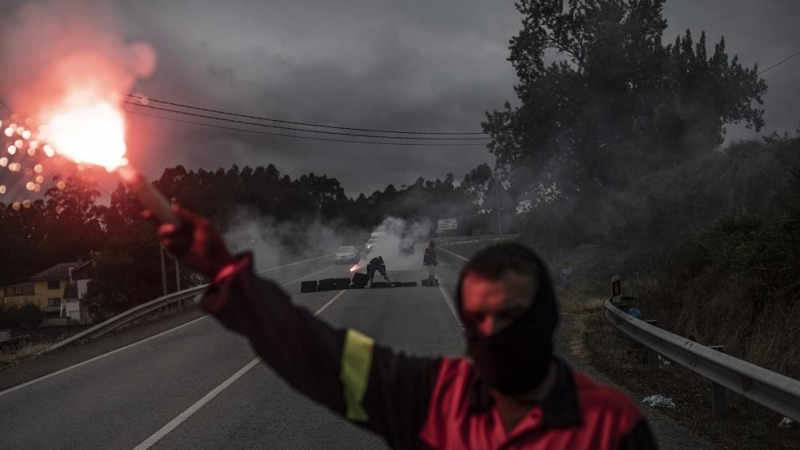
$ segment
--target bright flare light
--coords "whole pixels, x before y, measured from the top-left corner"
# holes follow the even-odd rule
[[[66,105],[56,110],[46,124],[46,140],[53,144],[57,152],[69,158],[77,163],[88,163],[104,167],[110,172],[127,163],[125,158],[126,146],[124,139],[124,118],[122,112],[109,102],[101,100],[93,101],[89,98],[76,101],[68,101]]]
[[[358,264],[355,265],[350,268],[350,271],[351,273],[357,271],[359,267]]]

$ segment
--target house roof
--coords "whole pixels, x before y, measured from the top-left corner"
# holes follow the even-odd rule
[[[73,280],[82,280],[94,278],[93,277],[95,262],[96,260],[92,259],[84,263],[80,263],[72,269]]]
[[[30,279],[31,281],[50,280],[58,280],[69,279],[69,268],[80,265],[76,262],[69,263],[59,263],[37,274],[33,275]]]

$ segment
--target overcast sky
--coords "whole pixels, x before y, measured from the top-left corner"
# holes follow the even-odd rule
[[[499,108],[506,99],[513,100],[514,74],[507,60],[509,39],[519,30],[521,18],[510,1],[489,0],[343,0],[334,2],[319,0],[142,0],[135,2],[113,0],[129,37],[150,42],[159,54],[154,76],[137,84],[136,91],[157,98],[217,109],[290,120],[354,127],[444,131],[478,131],[485,111]],[[458,180],[477,164],[494,160],[484,147],[395,147],[306,141],[212,129],[132,115],[128,129],[131,159],[153,178],[166,167],[182,164],[191,169],[274,164],[283,172],[295,176],[311,171],[339,178],[349,195],[412,183],[419,175],[431,180],[452,171]],[[757,61],[763,69],[800,49],[800,2],[793,0],[668,0],[665,13],[669,23],[664,41],[670,41],[690,27],[696,36],[705,29],[712,44],[725,35],[729,53],[737,53],[748,67]],[[764,74],[769,86],[765,107],[768,130],[794,131],[800,119],[800,86],[795,75],[800,69],[800,57]],[[747,131],[735,128],[728,136],[749,137]]]

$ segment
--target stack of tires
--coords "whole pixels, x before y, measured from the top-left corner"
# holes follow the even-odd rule
[[[366,287],[369,281],[368,277],[365,273],[356,272],[353,276],[352,281],[351,288],[356,289],[362,289]]]

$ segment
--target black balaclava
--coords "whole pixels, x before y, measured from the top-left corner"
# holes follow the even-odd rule
[[[549,274],[542,260],[529,248],[517,243],[502,243],[483,250],[474,256],[462,269],[457,291],[457,300],[465,329],[469,353],[481,378],[490,387],[506,395],[515,396],[531,391],[539,385],[547,375],[553,359],[553,335],[559,320],[557,305]],[[489,336],[484,336],[470,321],[463,317],[462,298],[462,283],[466,274],[473,274],[491,279],[498,279],[508,272],[525,273],[531,267],[538,266],[537,274],[532,274],[540,285],[528,309],[505,328]]]

